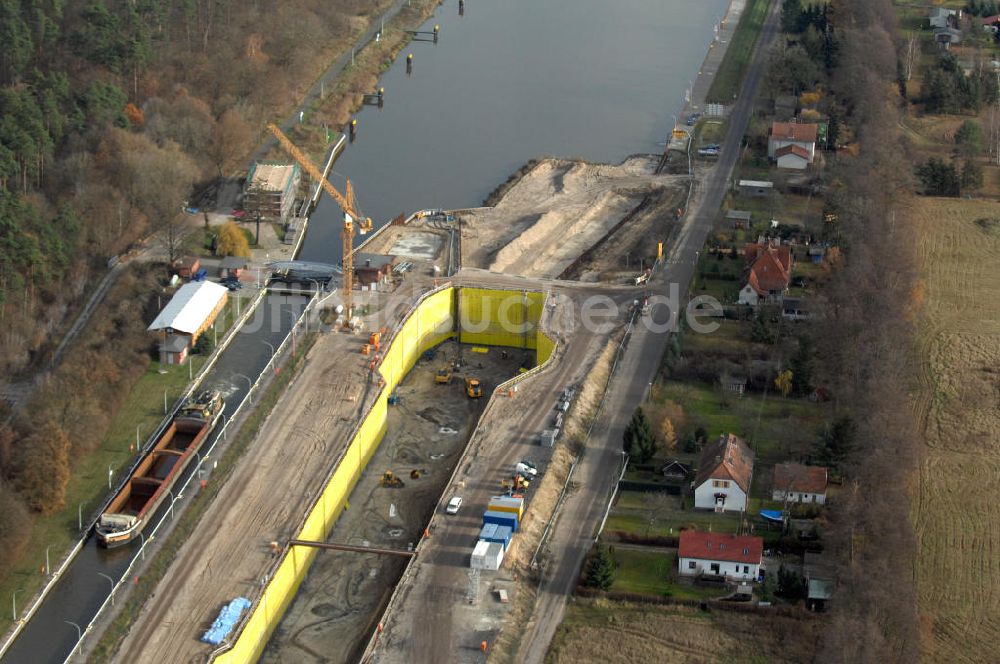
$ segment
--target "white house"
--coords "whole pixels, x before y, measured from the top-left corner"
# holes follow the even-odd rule
[[[720,511],[742,511],[746,509],[753,467],[753,453],[742,439],[730,433],[724,434],[716,441],[705,446],[700,455],[698,472],[695,481],[695,507]]]
[[[807,150],[797,145],[787,145],[776,150],[775,155],[777,168],[795,170],[805,170],[812,161]]]
[[[773,122],[768,143],[768,157],[773,160],[778,159],[777,152],[783,148],[795,146],[801,149],[801,153],[808,164],[812,163],[815,156],[815,145],[818,134],[818,125],[813,123]]]
[[[744,249],[745,269],[743,285],[738,296],[738,303],[752,306],[781,302],[789,286],[791,279],[792,258],[789,246],[777,244],[760,238],[757,243],[748,243]]]
[[[763,546],[763,538],[754,536],[738,536],[730,534],[685,530],[680,533],[678,552],[678,573],[682,576],[714,575],[726,577],[731,580],[748,581],[752,582],[758,579],[762,562]]]
[[[825,504],[828,479],[827,469],[823,467],[818,467],[786,462],[775,466],[774,471],[772,489],[772,500],[804,503]]]

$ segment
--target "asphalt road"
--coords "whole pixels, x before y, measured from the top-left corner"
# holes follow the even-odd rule
[[[590,438],[577,471],[576,482],[580,488],[567,497],[547,546],[551,553],[552,567],[544,569],[536,606],[523,636],[517,660],[530,664],[543,661],[557,627],[562,622],[567,598],[572,594],[584,558],[589,549],[621,463],[621,443],[623,431],[635,408],[643,401],[659,367],[668,334],[649,330],[639,324],[613,378],[603,412]],[[766,53],[778,30],[780,3],[773,1],[752,62],[747,71],[741,95],[731,112],[726,136],[718,164],[707,175],[690,208],[688,219],[664,265],[651,282],[651,291],[667,296],[672,283],[685,294],[693,276],[698,254],[703,246],[725,194],[740,150],[741,141],[752,112],[753,102],[766,65]]]

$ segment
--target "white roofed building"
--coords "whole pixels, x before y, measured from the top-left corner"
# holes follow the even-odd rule
[[[185,339],[189,349],[201,334],[212,325],[227,302],[228,296],[228,288],[213,282],[204,281],[187,283],[180,288],[157,316],[147,329],[163,333],[160,350],[161,362],[167,364],[182,363],[186,355],[179,347],[179,339]]]

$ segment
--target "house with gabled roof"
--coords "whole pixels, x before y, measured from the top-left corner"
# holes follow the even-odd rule
[[[774,122],[772,125],[768,142],[768,157],[772,160],[778,160],[777,152],[785,148],[796,147],[800,150],[797,154],[803,154],[807,164],[812,163],[815,157],[815,146],[818,135],[818,125],[814,123]],[[786,157],[790,154],[796,154],[790,151],[784,151],[782,156]]]
[[[747,244],[744,249],[745,267],[743,286],[738,297],[738,303],[753,306],[770,303],[780,304],[789,286],[791,280],[792,258],[789,246],[760,238],[757,243]]]
[[[678,552],[678,573],[682,576],[699,576],[703,575],[724,576],[731,580],[756,581],[759,577],[763,554],[763,538],[755,536],[739,536],[731,534],[685,530],[680,533]]]
[[[722,434],[715,442],[707,444],[703,449],[699,458],[698,470],[694,484],[695,507],[720,511],[744,511],[747,505],[753,470],[753,453],[744,440],[733,434]]]
[[[772,500],[780,501],[820,504],[825,504],[828,479],[827,469],[823,467],[802,465],[798,463],[787,462],[776,465],[773,472],[772,493]]]

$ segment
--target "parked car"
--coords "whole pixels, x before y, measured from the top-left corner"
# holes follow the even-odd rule
[[[201,268],[194,273],[191,278],[191,281],[198,282],[204,281],[207,276],[207,269]]]
[[[457,514],[462,504],[463,500],[461,496],[453,496],[447,505],[446,509],[446,513],[454,515]]]
[[[236,291],[242,289],[243,285],[238,278],[232,277],[228,277],[220,282],[224,286],[231,291]]]
[[[700,117],[701,117],[701,113],[693,113],[687,117],[686,122],[686,126],[694,126],[697,122]]]

